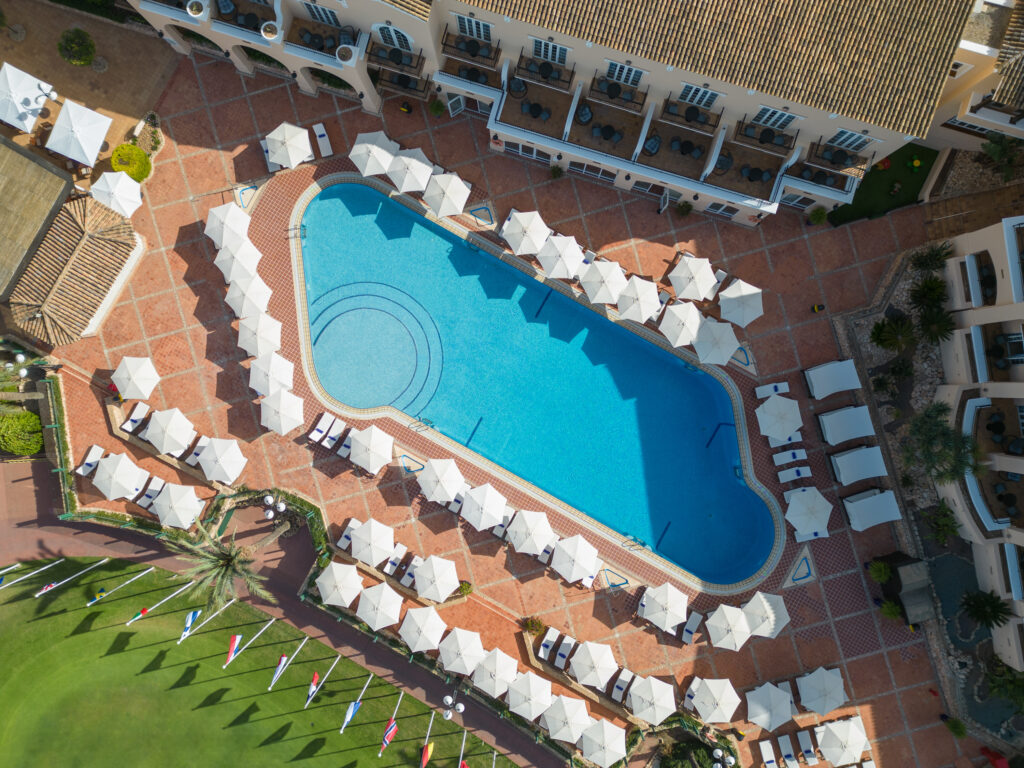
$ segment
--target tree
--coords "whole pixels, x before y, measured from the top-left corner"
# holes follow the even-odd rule
[[[972,591],[964,594],[961,600],[961,608],[966,615],[977,624],[988,629],[1004,626],[1010,619],[1013,614],[1010,605],[993,591],[986,592],[980,591]]]
[[[931,272],[943,269],[946,261],[955,252],[951,242],[929,244],[914,252],[911,258],[911,265],[914,270],[921,272]]]
[[[20,456],[31,456],[40,452],[43,447],[43,440],[42,427],[39,416],[33,412],[20,409],[14,412],[0,413],[0,450],[12,454]]]
[[[956,321],[952,313],[940,306],[934,306],[922,310],[919,316],[919,327],[922,338],[927,342],[934,344],[950,339],[956,328]]]
[[[875,323],[872,329],[870,337],[871,342],[884,349],[902,352],[914,343],[916,339],[912,321],[907,316],[897,318],[886,318]]]
[[[1004,181],[1008,181],[1013,177],[1015,169],[1020,159],[1021,141],[998,132],[993,131],[988,133],[985,141],[981,147],[988,163],[997,171],[1001,172]]]
[[[946,281],[934,274],[928,274],[920,279],[912,287],[910,293],[910,302],[915,309],[921,312],[937,307],[942,308],[948,299]]]
[[[952,410],[946,402],[933,402],[910,420],[909,427],[904,446],[903,455],[906,464],[919,467],[934,480],[941,483],[954,482],[969,471],[975,471],[977,464],[977,445],[972,437],[955,430],[948,420]]]

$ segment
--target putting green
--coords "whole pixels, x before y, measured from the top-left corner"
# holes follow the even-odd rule
[[[251,606],[236,604],[177,646],[186,613],[203,605],[199,596],[185,593],[128,627],[124,623],[142,608],[152,606],[185,583],[172,574],[158,569],[89,607],[85,604],[102,587],[109,591],[147,566],[114,560],[35,600],[32,595],[49,582],[63,580],[96,560],[77,559],[58,564],[39,575],[0,590],[0,643],[3,672],[0,676],[0,700],[5,702],[0,731],[4,765],[80,767],[95,766],[274,766],[299,761],[304,768],[418,765],[431,708],[408,695],[403,698],[397,718],[399,732],[380,760],[377,756],[385,725],[398,699],[398,690],[375,677],[363,697],[362,706],[343,734],[338,733],[348,704],[357,697],[369,674],[361,667],[343,657],[307,710],[302,709],[314,670],[323,676],[337,655],[329,647],[310,640],[269,694],[267,690],[280,654],[293,654],[303,635],[283,622],[276,622],[226,669],[222,671],[231,634],[242,634],[244,645],[268,619]],[[435,746],[431,765],[456,765],[463,731],[437,714],[430,734]],[[466,742],[465,758],[472,768],[491,766],[492,749],[471,735]],[[5,574],[7,584],[42,562]],[[509,768],[514,764],[499,755],[496,765]]]

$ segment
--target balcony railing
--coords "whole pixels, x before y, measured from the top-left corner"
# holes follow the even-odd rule
[[[639,87],[625,84],[609,79],[597,71],[589,87],[588,98],[634,113],[642,113],[647,96],[647,89],[640,89]]]
[[[393,72],[378,68],[378,81],[377,85],[380,89],[425,100],[428,94],[429,84],[427,78],[416,78],[404,73]]]
[[[791,134],[769,127],[748,122],[745,119],[737,123],[733,140],[738,143],[749,145],[765,151],[786,155],[795,145],[796,139],[799,133]]]
[[[442,51],[444,55],[462,60],[474,66],[496,69],[500,54],[500,47],[498,41],[487,42],[473,38],[451,33],[446,26],[442,39]]]
[[[809,150],[807,160],[810,163],[831,171],[861,179],[870,165],[870,159],[865,156],[858,155],[842,148],[832,146],[820,141],[812,144]]]
[[[255,3],[250,0],[227,0],[223,3],[218,3],[213,0],[206,0],[211,3],[217,14],[216,18],[225,23],[258,34],[263,24],[267,22],[276,22],[274,7],[265,4]]]
[[[370,62],[375,65],[394,72],[417,76],[421,74],[424,64],[424,58],[421,51],[415,54],[396,48],[391,48],[378,44],[372,44]]]
[[[659,119],[666,122],[691,130],[713,135],[720,122],[722,113],[715,113],[690,104],[679,102],[670,97],[665,100]]]
[[[525,51],[521,51],[515,70],[516,77],[568,92],[573,82],[575,67],[570,68],[565,65],[537,59],[525,55]]]
[[[799,178],[814,185],[834,190],[838,192],[847,192],[851,183],[851,177],[834,169],[830,172],[806,163],[798,163],[787,170],[787,175],[795,178]]]

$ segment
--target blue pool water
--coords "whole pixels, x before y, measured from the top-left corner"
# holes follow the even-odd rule
[[[613,529],[638,538],[697,577],[718,584],[735,583],[753,575],[770,556],[775,527],[766,504],[743,481],[729,395],[715,379],[458,238],[364,184],[338,184],[323,190],[306,208],[303,262],[314,363],[321,385],[338,401],[361,409],[388,405],[433,423],[439,431]]]

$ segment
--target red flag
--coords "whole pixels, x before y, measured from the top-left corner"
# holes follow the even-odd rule
[[[386,749],[397,733],[397,724],[393,716],[388,722],[383,736],[381,749],[379,755],[383,753],[384,749]]]
[[[308,691],[306,705],[308,705],[317,691],[317,686],[319,679],[319,675],[315,671]]]
[[[467,763],[465,760],[462,760],[460,764],[460,768],[469,768],[468,764]]]
[[[434,749],[434,745],[432,741],[424,746],[422,751],[421,758],[421,764],[420,768],[426,768],[427,764],[431,757]]]
[[[229,664],[238,653],[238,651],[242,635],[232,635],[230,640],[228,653],[225,665]]]

